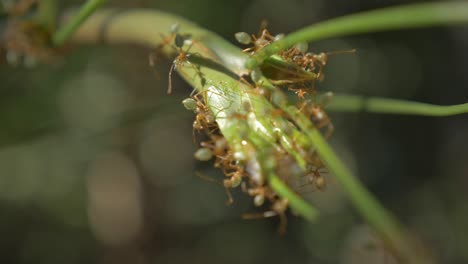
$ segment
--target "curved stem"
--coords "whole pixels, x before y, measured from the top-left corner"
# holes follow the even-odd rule
[[[56,0],[43,0],[38,3],[38,13],[39,17],[38,18],[40,23],[44,25],[48,29],[52,30],[55,28],[56,18],[57,18],[58,4]]]
[[[70,37],[89,16],[99,7],[107,1],[105,0],[89,0],[79,9],[78,13],[52,36],[52,41],[54,45],[59,46],[65,43]]]
[[[393,252],[401,259],[403,263],[432,263],[423,248],[419,247],[417,243],[413,241],[404,228],[392,214],[383,207],[378,201],[364,186],[339,158],[317,129],[315,129],[309,120],[299,112],[292,108],[286,108],[287,113],[295,117],[297,124],[304,132],[313,143],[322,160],[324,161],[331,173],[337,180],[345,190],[355,207],[366,220],[383,239]]]
[[[239,48],[210,31],[200,27],[196,24],[181,17],[157,10],[137,9],[126,10],[118,9],[106,9],[98,12],[88,19],[78,30],[74,35],[72,40],[77,43],[94,43],[105,42],[114,44],[125,43],[129,43],[142,45],[150,47],[155,47],[163,43],[163,38],[168,36],[171,26],[178,23],[180,33],[189,33],[195,42],[190,53],[199,53],[208,58],[218,61],[225,67],[239,76],[246,73],[244,65],[247,59],[247,55],[241,52]],[[167,55],[175,51],[167,47],[163,50]]]
[[[288,201],[295,212],[303,216],[306,220],[312,221],[316,219],[319,213],[314,207],[312,207],[299,196],[295,193],[291,191],[287,185],[283,182],[275,175],[271,175],[269,179],[269,183],[272,188],[276,192],[282,197],[288,198]]]
[[[424,116],[448,116],[468,113],[468,103],[444,106],[412,101],[386,98],[357,96],[351,95],[335,95],[332,101],[326,108],[332,111],[345,112],[354,112],[363,111],[376,113],[389,114],[417,115]]]
[[[190,63],[180,63],[177,67],[177,71],[194,89],[207,94],[207,105],[216,113],[215,117],[221,131],[232,148],[242,151],[241,143],[243,134],[252,141],[255,151],[268,153],[267,149],[271,149],[277,145],[276,138],[267,135],[273,134],[270,127],[272,119],[264,115],[257,115],[255,123],[263,128],[255,131],[248,127],[247,123],[234,117],[243,107],[246,101],[250,101],[253,109],[263,113],[270,105],[268,101],[263,95],[252,93],[251,88],[239,80],[239,75],[245,70],[244,65],[247,57],[241,50],[215,34],[198,26],[193,23],[182,18],[159,11],[147,10],[136,10],[124,11],[116,9],[109,9],[99,11],[87,20],[76,33],[72,40],[78,43],[93,43],[104,41],[114,44],[119,43],[134,43],[154,47],[164,42],[164,32],[168,32],[173,24],[178,23],[181,33],[190,33],[193,44],[191,50]],[[281,196],[287,198],[292,209],[308,220],[313,221],[318,214],[317,210],[295,193],[273,173],[267,173],[266,178],[270,183],[273,190]],[[168,48],[163,52],[170,53],[174,51]],[[266,163],[263,158],[259,158],[262,164]]]
[[[345,36],[353,34],[366,33],[389,30],[414,28],[441,25],[459,24],[468,22],[468,2],[461,2],[423,3],[397,7],[386,8],[354,14],[332,19],[309,26],[288,35],[284,38],[274,42],[256,53],[247,61],[246,67],[252,69],[256,67],[260,64],[267,58],[281,50],[288,48],[300,42],[310,42],[328,38]]]

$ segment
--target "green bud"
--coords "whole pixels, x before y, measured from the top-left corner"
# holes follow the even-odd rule
[[[207,148],[199,148],[194,154],[195,159],[199,160],[200,161],[209,161],[213,156],[213,154],[211,150]]]
[[[236,34],[235,32],[235,37],[238,42],[245,45],[252,43],[252,38],[248,33],[244,32],[237,32]]]
[[[197,107],[197,101],[195,99],[191,98],[187,98],[183,100],[182,103],[187,110],[195,111]]]

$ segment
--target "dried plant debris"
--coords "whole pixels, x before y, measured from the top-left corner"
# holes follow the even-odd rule
[[[51,29],[40,23],[36,20],[37,7],[37,1],[29,0],[20,0],[18,1],[3,1],[4,6],[8,16],[5,27],[1,32],[0,45],[2,51],[1,55],[9,65],[19,66],[32,67],[38,64],[38,62],[51,62],[57,55],[60,51],[52,47],[51,38]]]

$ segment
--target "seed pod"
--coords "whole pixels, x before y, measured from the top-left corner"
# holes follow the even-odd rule
[[[183,100],[182,103],[187,110],[195,111],[197,107],[197,101],[195,99],[191,98],[187,98]]]
[[[254,205],[258,207],[263,205],[264,201],[264,196],[260,194],[258,196],[257,194],[254,198]]]
[[[195,159],[199,160],[200,161],[208,161],[213,158],[213,154],[211,150],[207,148],[199,148],[194,154]]]
[[[281,33],[276,35],[275,34],[273,41],[277,41],[283,38],[284,38],[285,34]]]
[[[235,37],[238,42],[245,45],[252,43],[252,38],[248,33],[244,32],[237,32],[236,34],[235,32]]]

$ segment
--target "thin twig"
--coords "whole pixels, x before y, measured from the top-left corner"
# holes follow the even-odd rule
[[[88,0],[79,10],[77,14],[53,35],[52,40],[54,45],[59,46],[65,43],[71,36],[88,17],[99,7],[107,1],[105,0]]]

